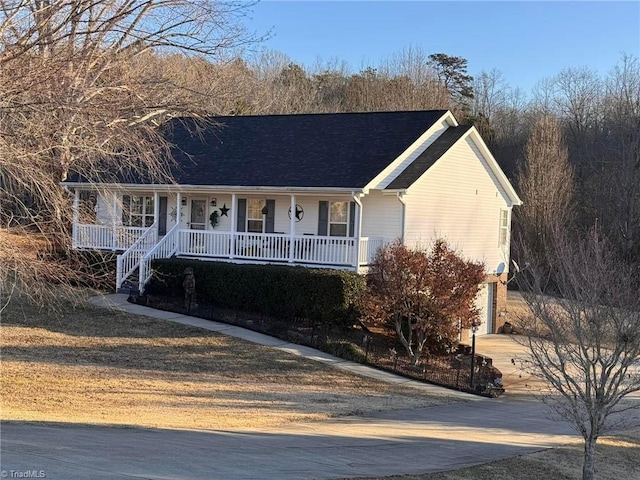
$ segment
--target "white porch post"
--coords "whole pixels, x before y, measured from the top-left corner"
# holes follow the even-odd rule
[[[156,238],[160,237],[159,236],[158,234],[159,226],[159,194],[156,190],[156,192],[154,192],[154,222],[153,222],[156,227]]]
[[[235,249],[237,226],[237,198],[236,193],[232,193],[231,210],[231,219],[230,217],[231,225],[230,252],[230,259],[233,259],[235,255]]]
[[[290,222],[289,245],[289,258],[288,262],[293,264],[294,260],[294,256],[295,250],[294,241],[296,218],[296,197],[293,193],[290,199],[291,209]]]
[[[119,196],[117,192],[113,192],[112,205],[113,210],[112,219],[112,250],[115,251],[118,246],[118,237],[117,230],[118,222],[117,224],[118,212],[120,211],[118,207],[119,206],[118,197]],[[119,216],[122,217],[122,215]]]
[[[178,233],[176,243],[176,252],[182,252],[182,247],[180,243],[181,236],[179,231],[181,227],[180,228],[181,218],[182,196],[182,192],[177,192],[176,197],[176,222]]]
[[[182,196],[181,192],[178,192],[176,196],[176,224],[180,224],[181,220],[181,213]]]
[[[72,214],[73,214],[72,235],[72,247],[76,248],[79,242],[78,235],[79,211],[79,192],[77,188],[74,191],[73,209]]]
[[[357,272],[359,268],[361,230],[362,226],[362,209],[361,194],[354,194],[353,198],[356,205],[355,212],[356,218],[354,222],[355,230],[354,234],[355,240],[355,258],[354,265]]]

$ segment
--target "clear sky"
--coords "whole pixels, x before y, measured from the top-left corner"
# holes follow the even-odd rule
[[[247,22],[248,28],[262,32],[272,29],[273,36],[265,42],[264,47],[285,53],[295,62],[311,66],[319,59],[325,61],[335,58],[347,61],[354,73],[368,65],[372,66],[409,46],[419,47],[428,54],[439,52],[468,59],[468,72],[473,75],[496,68],[501,71],[509,84],[528,92],[540,78],[556,75],[562,68],[587,66],[603,74],[609,71],[624,53],[640,56],[640,1],[537,1],[533,2],[517,1],[303,1],[263,0],[253,8],[252,19]]]

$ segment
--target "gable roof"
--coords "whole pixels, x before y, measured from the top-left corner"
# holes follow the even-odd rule
[[[200,138],[192,136],[182,122],[173,122],[171,141],[177,146],[172,153],[181,168],[173,173],[177,184],[187,185],[261,186],[266,187],[328,187],[361,188],[404,151],[426,130],[445,114],[444,110],[429,111],[356,113],[217,117],[212,119],[218,126],[207,128]]]
[[[400,155],[428,129],[446,114],[446,110],[417,111],[280,115],[216,117],[208,119],[213,125],[201,128],[197,135],[192,133],[197,130],[195,121],[190,119],[174,119],[167,125],[168,139],[175,147],[171,150],[176,163],[171,172],[176,184],[199,186],[297,187],[362,188]],[[152,182],[139,176],[128,174],[121,177],[122,183],[147,184]]]
[[[397,189],[404,189],[408,188],[416,181],[439,159],[472,127],[468,125],[450,127],[443,133],[392,181],[387,185],[386,189],[390,190]]]

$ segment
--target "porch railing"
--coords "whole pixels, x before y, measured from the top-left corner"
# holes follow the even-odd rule
[[[141,289],[151,275],[150,263],[153,259],[170,257],[174,255],[207,258],[248,260],[359,268],[371,263],[377,250],[387,241],[380,237],[361,237],[356,249],[356,238],[307,235],[268,234],[181,229],[176,225],[158,242],[156,223],[149,228],[133,227],[114,227],[95,225],[77,224],[74,230],[74,245],[78,248],[91,248],[107,250],[125,250],[123,254],[118,256],[116,278],[117,289],[139,267],[138,282]]]
[[[175,225],[172,229],[167,232],[165,236],[156,243],[140,260],[138,281],[139,291],[142,292],[146,283],[151,277],[152,273],[151,266],[151,261],[155,259],[164,258],[169,258],[177,253],[179,225]]]
[[[104,250],[128,250],[148,229],[148,227],[139,227],[109,226],[89,224],[76,224],[74,230],[73,244],[75,248],[88,248]]]
[[[345,266],[356,266],[356,238],[302,235],[292,236],[284,234],[235,233],[199,230],[179,230],[176,255],[188,256],[288,262]],[[384,244],[385,239],[366,237],[360,239],[360,252],[358,256],[358,265],[367,265],[373,258],[378,248]]]
[[[361,237],[360,240],[359,257],[358,266],[364,266],[369,265],[373,261],[378,250],[381,247],[387,242],[384,238],[378,237]]]
[[[120,288],[126,278],[128,278],[138,267],[143,256],[157,244],[157,229],[155,223],[150,227],[122,254],[117,256],[116,281],[116,288]]]

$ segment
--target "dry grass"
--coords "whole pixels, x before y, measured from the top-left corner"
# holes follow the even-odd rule
[[[420,475],[408,475],[370,478],[361,480],[521,480],[580,480],[582,476],[582,443],[576,443],[557,448],[458,470]],[[597,445],[596,475],[599,480],[640,479],[640,427],[619,435],[601,438]]]
[[[438,404],[453,401],[445,394],[437,397],[344,373],[315,362],[212,332],[148,318],[96,309],[67,309],[65,315],[50,315],[30,307],[12,305],[4,314],[0,329],[2,350],[1,401],[2,420],[41,421],[181,428],[232,428],[272,426],[294,421],[322,419],[335,416]]]

